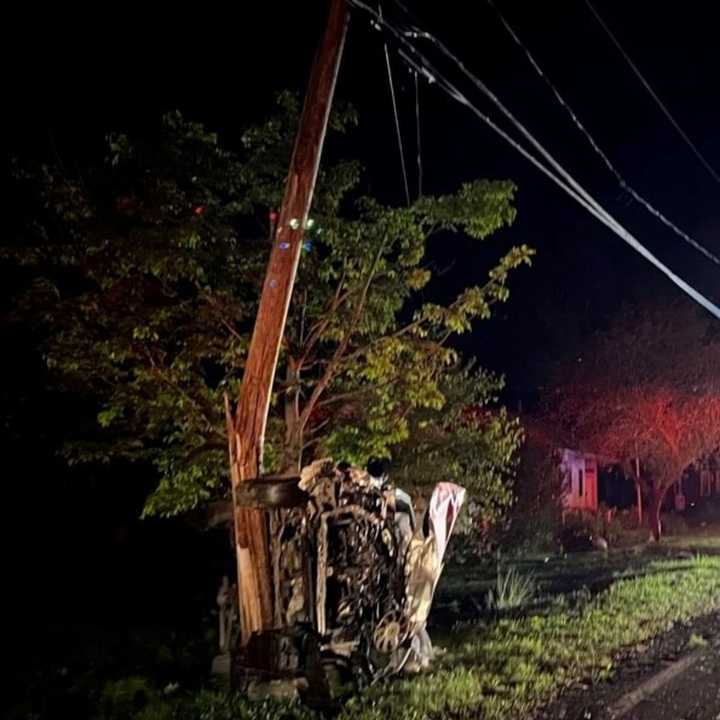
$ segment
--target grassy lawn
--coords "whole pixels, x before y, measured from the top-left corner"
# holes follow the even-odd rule
[[[428,718],[524,719],[568,688],[595,683],[612,675],[615,657],[622,651],[642,644],[676,624],[720,609],[720,537],[717,528],[699,528],[684,537],[668,538],[659,546],[572,555],[567,557],[539,557],[503,561],[503,565],[534,576],[540,602],[534,602],[503,616],[482,611],[483,600],[495,581],[494,563],[448,567],[439,590],[431,635],[440,651],[429,674],[378,684],[347,703],[338,720],[421,720]],[[320,720],[321,716],[302,706],[270,701],[254,704],[240,696],[219,690],[193,691],[202,678],[191,684],[174,674],[170,680],[180,680],[179,687],[138,667],[135,675],[117,675],[118,680],[102,681],[94,693],[92,717],[101,720],[301,720]],[[36,710],[34,701],[31,713],[27,705],[8,716],[16,720],[34,720],[62,716]],[[680,559],[667,557],[683,550],[706,550],[708,554]],[[95,674],[89,669],[87,683],[75,682],[83,693]]]
[[[580,683],[593,683],[612,674],[614,657],[621,649],[644,642],[676,623],[720,609],[720,558],[701,558],[684,561],[658,561],[647,564],[643,576],[617,581],[606,590],[578,607],[568,608],[561,600],[546,613],[515,619],[507,619],[490,626],[462,626],[450,637],[445,654],[438,660],[432,673],[374,688],[348,706],[340,717],[367,720],[391,717],[396,720],[435,717],[523,718],[535,708],[548,702],[564,689]]]
[[[616,655],[671,628],[676,623],[720,610],[720,558],[704,556],[685,560],[649,560],[643,562],[640,574],[615,580],[607,589],[593,596],[586,594],[580,602],[569,601],[566,595],[558,595],[551,604],[524,617],[502,619],[487,624],[459,623],[442,641],[443,650],[430,673],[380,684],[350,701],[341,712],[338,720],[422,720],[426,718],[470,718],[520,720],[558,696],[564,689],[598,682],[612,675]],[[320,716],[305,708],[276,702],[251,703],[239,696],[215,692],[183,695],[182,690],[177,697],[152,699],[138,714],[122,715],[140,720],[163,718],[170,720],[262,720],[273,718],[288,720],[320,720]],[[583,563],[602,563],[605,559],[583,558]],[[577,570],[578,559],[570,566]]]
[[[687,535],[667,538],[663,544],[676,549],[683,549],[705,553],[720,554],[720,531],[716,528],[709,528],[705,531],[697,531]]]
[[[612,551],[606,554],[601,552],[588,552],[571,554],[564,557],[557,555],[540,555],[517,558],[501,558],[500,567],[513,567],[524,575],[532,575],[543,595],[550,596],[572,592],[585,588],[592,589],[603,588],[620,577],[633,576],[657,560],[657,556],[639,549]],[[451,604],[461,598],[484,596],[495,583],[497,568],[495,561],[457,566],[453,565],[445,569],[438,588],[436,605]]]

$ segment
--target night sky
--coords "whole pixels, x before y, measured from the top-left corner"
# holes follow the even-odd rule
[[[99,155],[108,131],[142,131],[156,124],[162,113],[175,109],[219,132],[222,144],[236,147],[243,127],[267,114],[275,94],[286,87],[302,92],[324,19],[325,2],[176,5],[151,14],[150,5],[123,4],[91,9],[72,7],[10,9],[5,19],[5,117],[12,155],[61,161],[70,168]],[[604,323],[622,302],[677,297],[678,290],[459,105],[431,86],[421,85],[424,191],[446,193],[462,182],[482,177],[511,179],[519,185],[517,222],[481,250],[462,238],[443,243],[431,259],[446,270],[436,290],[445,295],[481,277],[493,256],[516,243],[527,242],[539,251],[533,269],[522,269],[511,282],[511,301],[460,343],[463,350],[508,375],[508,401],[531,399],[543,364]],[[716,253],[720,253],[720,187],[691,153],[625,63],[581,0],[547,3],[507,0],[498,4],[548,74],[628,181],[669,217]],[[143,488],[114,493],[114,482],[127,488],[127,469],[112,476],[69,475],[51,455],[69,410],[35,386],[40,376],[33,350],[4,330],[3,382],[15,386],[26,383],[22,443],[4,439],[14,520],[4,529],[13,540],[34,550],[16,561],[19,581],[31,590],[18,603],[25,608],[48,590],[64,600],[63,613],[78,600],[62,587],[88,575],[88,567],[71,558],[92,546],[95,568],[110,562],[126,563],[128,578],[148,536],[156,540],[147,567],[167,557],[163,531],[151,523],[126,533],[142,500]],[[591,192],[653,251],[716,302],[720,301],[718,269],[625,197],[484,2],[410,2],[420,22],[446,42],[506,103]],[[720,169],[720,45],[717,41],[718,12],[710,2],[661,3],[646,1],[595,0],[597,8],[690,137],[714,166]],[[392,204],[404,201],[380,34],[371,29],[367,18],[353,13],[337,96],[357,106],[361,121],[351,150],[366,166],[363,189]],[[412,78],[392,54],[412,188],[417,188],[414,161],[414,93]],[[173,562],[149,590],[177,580]],[[10,276],[2,274],[4,305],[12,286]],[[130,589],[123,603],[141,602]],[[82,608],[104,601],[99,599],[83,598]],[[82,499],[90,488],[93,505]],[[42,416],[31,420],[32,408]]]
[[[38,23],[27,15],[15,18],[6,63],[15,70],[10,79],[12,141],[16,154],[62,158],[70,167],[101,151],[104,135],[111,130],[143,131],[157,122],[162,113],[175,108],[219,131],[223,144],[236,145],[243,127],[266,114],[277,91],[286,87],[302,92],[323,22],[325,3],[249,3],[235,14],[219,6],[151,16],[143,6],[127,6],[106,16],[67,9]],[[461,342],[463,349],[509,374],[514,390],[527,383],[536,355],[557,348],[559,328],[575,333],[594,329],[623,300],[677,292],[666,280],[470,114],[433,86],[420,86],[425,193],[451,192],[460,182],[481,177],[510,178],[519,186],[517,223],[487,248],[497,252],[512,243],[527,242],[539,250],[534,269],[520,272],[512,284],[513,298],[497,318]],[[628,181],[681,227],[717,253],[720,249],[720,185],[709,175],[639,83],[582,0],[545,4],[510,1],[498,4],[548,74]],[[506,103],[591,192],[653,251],[707,295],[719,299],[716,268],[629,199],[592,151],[485,3],[420,2],[410,3],[420,23],[444,40]],[[720,66],[720,48],[714,35],[718,18],[710,3],[695,0],[682,4],[599,0],[597,8],[675,117],[712,164],[720,167],[720,99],[717,76]],[[357,106],[361,122],[350,149],[366,166],[363,189],[390,203],[404,200],[380,35],[357,10],[352,18],[337,96]],[[486,268],[474,245],[459,239],[438,250],[437,267],[448,268],[440,289],[447,293],[481,276]],[[413,81],[394,52],[392,57],[412,190],[416,185]],[[386,15],[402,18],[392,3],[386,3]],[[479,95],[474,95],[483,110],[493,110]]]

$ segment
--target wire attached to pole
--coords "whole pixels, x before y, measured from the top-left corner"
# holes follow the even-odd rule
[[[399,116],[392,73],[389,51],[387,42],[384,42],[384,52],[389,85],[396,132],[400,158],[404,188],[407,204],[411,204],[408,178],[401,130],[399,120]],[[384,23],[381,7],[379,5],[378,16],[379,20]]]
[[[416,131],[417,168],[418,178],[418,197],[422,197],[423,176],[422,153],[420,115],[419,84],[419,77],[417,71],[413,72],[414,77],[415,95],[415,109]]]

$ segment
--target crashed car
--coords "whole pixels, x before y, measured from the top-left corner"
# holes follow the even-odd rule
[[[299,478],[284,478],[285,490],[275,481],[265,503],[272,506],[271,494],[277,507],[270,511],[270,548],[274,595],[274,630],[258,633],[233,657],[233,674],[236,685],[247,686],[248,678],[262,678],[269,681],[290,677],[299,688],[333,694],[332,686],[347,682],[359,686],[402,671],[416,671],[428,666],[433,653],[426,625],[447,544],[465,496],[464,489],[451,483],[439,483],[434,489],[423,515],[417,518],[409,495],[391,484],[387,478],[376,478],[358,468],[338,466],[330,460],[319,460],[303,469]],[[222,632],[227,644],[231,633],[226,626]]]

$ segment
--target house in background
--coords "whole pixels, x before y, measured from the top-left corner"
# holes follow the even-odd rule
[[[709,498],[720,496],[720,453],[715,452],[688,467],[680,481],[674,487],[674,509],[680,511],[688,507],[693,507]]]
[[[553,490],[553,501],[558,502],[563,519],[572,514],[596,514],[603,505],[608,508],[625,509],[631,507],[636,501],[635,483],[625,474],[618,460],[601,452],[586,452],[576,448],[564,447],[557,442],[557,437],[547,431],[543,424],[526,415],[521,419],[526,432],[525,454],[531,468],[533,461],[539,469],[546,462],[551,463],[553,476],[557,483]]]
[[[596,455],[575,450],[563,449],[560,453],[560,463],[562,506],[563,512],[598,512],[598,461]]]
[[[717,458],[708,458],[699,464],[700,494],[701,497],[709,497],[715,495],[720,495],[720,468]]]

